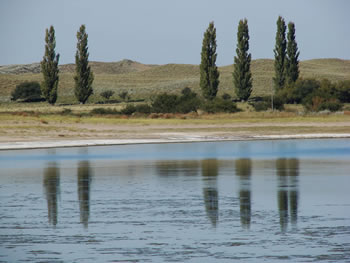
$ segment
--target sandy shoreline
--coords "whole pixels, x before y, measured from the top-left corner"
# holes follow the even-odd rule
[[[11,150],[34,149],[54,148],[73,147],[100,146],[122,145],[133,144],[148,144],[171,143],[188,143],[192,142],[235,141],[260,140],[276,140],[299,139],[323,139],[350,138],[350,133],[336,134],[329,133],[321,134],[314,133],[312,134],[277,135],[260,135],[238,136],[206,136],[178,133],[180,134],[172,133],[162,138],[156,139],[144,138],[146,139],[87,139],[53,140],[8,142],[0,142],[0,150]]]

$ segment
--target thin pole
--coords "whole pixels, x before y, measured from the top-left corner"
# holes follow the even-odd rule
[[[270,82],[272,82],[271,85],[271,105],[272,111],[274,111],[273,94],[274,96],[273,87],[273,80]]]

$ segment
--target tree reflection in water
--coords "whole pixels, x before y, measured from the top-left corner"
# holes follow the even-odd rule
[[[58,168],[56,163],[54,162],[50,162],[52,163],[49,163],[47,168],[45,168],[43,176],[43,184],[45,191],[47,201],[48,213],[48,222],[54,226],[58,225],[57,224],[58,212],[58,199],[60,192],[60,181],[59,168]]]
[[[289,218],[290,213],[290,219],[293,226],[296,226],[297,221],[298,209],[298,185],[299,165],[299,161],[296,159],[290,159],[282,158],[276,160],[276,170],[278,178],[278,195],[277,193],[278,201],[278,208],[279,212],[280,220],[281,231],[286,231],[287,229]]]
[[[215,159],[207,159],[201,161],[202,169],[202,175],[204,183],[203,192],[206,211],[208,217],[211,221],[212,225],[216,227],[218,220],[218,207],[219,209],[218,198],[217,180],[218,172],[218,161]]]
[[[78,165],[77,177],[78,189],[78,195],[80,214],[80,221],[84,226],[86,229],[88,226],[88,224],[90,212],[90,194],[91,174],[91,170],[88,161],[81,161]]]
[[[236,175],[239,176],[240,186],[239,196],[240,202],[240,214],[241,226],[246,229],[250,229],[251,217],[251,185],[250,187],[251,171],[252,163],[250,159],[237,159],[235,162]]]

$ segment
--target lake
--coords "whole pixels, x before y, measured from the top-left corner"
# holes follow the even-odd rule
[[[350,258],[350,139],[324,139],[320,140],[286,140],[153,144],[29,150],[0,151],[0,262],[242,262],[336,262],[347,262]]]

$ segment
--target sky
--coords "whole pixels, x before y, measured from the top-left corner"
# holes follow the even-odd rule
[[[61,0],[0,0],[0,65],[33,63],[41,61],[44,54],[45,29],[53,25],[56,33],[56,52],[60,53],[60,64],[73,63],[76,50],[76,34],[81,24],[85,24],[88,35],[90,60],[108,62],[130,59],[147,64],[166,64],[170,63],[189,64],[199,64],[203,34],[210,22],[214,21],[217,32],[217,66],[233,64],[237,41],[237,28],[240,19],[247,18],[250,37],[250,51],[253,59],[266,58],[273,58],[273,51],[275,43],[276,23],[278,16],[282,16],[286,22],[293,21],[296,27],[296,38],[300,52],[300,60],[319,58],[333,58],[350,59],[350,1],[346,0],[218,0]]]

